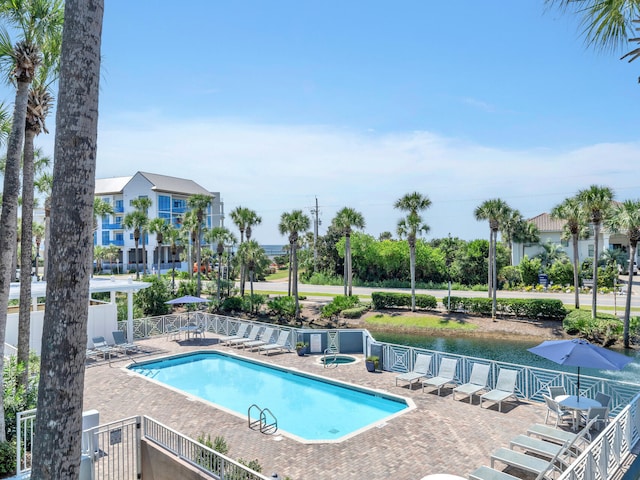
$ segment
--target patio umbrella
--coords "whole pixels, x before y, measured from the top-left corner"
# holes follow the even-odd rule
[[[187,295],[182,297],[181,297],[167,301],[166,304],[184,304],[203,303],[207,303],[210,301],[204,298]],[[190,313],[187,309],[187,323],[189,320]]]
[[[561,365],[572,366],[577,367],[578,376],[577,384],[578,398],[580,395],[580,367],[608,370],[619,370],[623,368],[632,361],[632,358],[593,344],[583,339],[572,339],[570,340],[560,340],[544,341],[539,345],[528,349],[528,351]]]

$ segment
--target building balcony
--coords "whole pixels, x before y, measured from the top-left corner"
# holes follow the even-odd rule
[[[102,230],[122,230],[123,228],[122,224],[120,223],[108,224],[104,224],[103,222],[102,226]]]
[[[114,206],[113,208],[113,212],[116,213],[124,213],[124,206]]]

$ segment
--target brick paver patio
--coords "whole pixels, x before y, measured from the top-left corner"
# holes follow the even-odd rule
[[[201,434],[224,437],[230,447],[229,456],[246,460],[257,459],[267,477],[276,471],[281,478],[289,477],[293,480],[320,479],[416,480],[433,473],[448,473],[465,477],[478,466],[489,465],[490,452],[501,446],[507,446],[511,438],[526,431],[527,425],[544,421],[545,407],[541,404],[505,402],[501,414],[493,404],[490,408],[479,408],[477,399],[469,406],[468,399],[452,401],[451,389],[443,389],[441,397],[434,392],[395,386],[394,373],[367,373],[363,362],[324,369],[317,356],[298,357],[294,352],[267,356],[240,350],[241,354],[277,364],[412,398],[418,408],[395,418],[380,427],[375,427],[340,443],[318,444],[303,444],[282,435],[267,436],[248,428],[246,418],[229,414],[208,404],[135,375],[125,368],[133,360],[122,355],[109,362],[104,361],[87,365],[83,408],[99,410],[101,424],[136,415],[146,415],[180,432],[195,438]],[[150,355],[134,355],[133,361],[147,360],[165,355],[203,349],[232,350],[228,347],[219,346],[214,336],[208,333],[204,340],[174,341],[161,337],[138,342]]]

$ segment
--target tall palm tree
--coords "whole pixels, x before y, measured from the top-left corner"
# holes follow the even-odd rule
[[[497,297],[497,271],[496,252],[497,236],[501,223],[511,215],[512,210],[507,203],[500,199],[492,199],[484,202],[475,209],[474,214],[477,221],[485,220],[489,220],[490,232],[488,272],[489,278],[489,294],[492,299],[492,320],[496,321]]]
[[[148,211],[152,204],[151,198],[144,196],[131,200],[132,207],[141,214],[139,218],[145,220],[140,225],[140,237],[142,241],[142,250],[143,274],[147,274],[147,256],[146,243],[149,220]]]
[[[624,347],[629,349],[630,335],[629,329],[630,323],[631,300],[634,272],[633,265],[636,259],[637,244],[640,240],[640,200],[627,200],[622,203],[614,205],[612,209],[611,215],[607,222],[607,227],[614,232],[625,232],[627,236],[629,247],[629,271],[624,318],[623,337]]]
[[[523,217],[520,211],[516,209],[512,209],[506,216],[500,226],[500,231],[502,239],[507,245],[509,253],[509,261],[511,266],[513,263],[513,243],[522,231],[528,227],[524,226],[529,223]]]
[[[197,222],[196,251],[197,277],[197,296],[199,296],[201,292],[201,252],[202,232],[204,216],[211,204],[213,197],[208,195],[198,194],[190,196],[187,200],[187,204],[195,213]]]
[[[242,245],[246,236],[247,241],[251,240],[252,230],[253,227],[261,224],[262,218],[254,211],[245,207],[239,206],[230,212],[231,219],[240,231],[240,245]],[[244,282],[245,274],[244,270],[245,266],[241,261],[240,266],[240,294],[244,297]]]
[[[416,307],[415,290],[416,248],[416,238],[421,232],[428,233],[430,227],[423,222],[420,212],[430,207],[431,202],[428,197],[417,192],[412,192],[405,195],[395,202],[394,208],[407,212],[407,216],[399,221],[397,227],[397,232],[400,238],[406,236],[408,242],[410,254],[411,306],[411,310],[415,311]]]
[[[177,252],[178,245],[180,238],[180,230],[170,223],[170,229],[166,232],[166,237],[170,242],[170,250],[172,262],[172,294],[175,294],[175,263]]]
[[[89,267],[91,260],[92,207],[95,188],[95,176],[100,66],[100,41],[102,28],[103,0],[66,0],[55,146],[54,185],[52,196],[51,258],[65,260],[50,263],[46,295],[48,304],[44,314],[42,351],[33,449],[31,478],[55,478],[63,480],[77,478],[81,453],[82,417],[89,290]]]
[[[344,282],[344,295],[352,296],[352,270],[350,237],[354,228],[359,229],[365,229],[365,221],[363,215],[354,209],[345,207],[337,212],[332,222],[336,229],[344,235],[345,239]]]
[[[45,226],[43,223],[35,222],[32,226],[33,237],[35,244],[35,276],[37,281],[41,280],[40,279],[39,274],[39,256],[40,247],[45,235]]]
[[[225,227],[221,226],[217,226],[208,231],[205,235],[206,241],[212,244],[216,244],[216,253],[218,258],[217,267],[217,298],[218,304],[221,300],[221,271],[222,259],[225,249],[225,245],[230,244],[235,244],[237,241],[232,233]]]
[[[51,199],[50,197],[52,188],[53,178],[52,174],[48,171],[43,173],[35,180],[34,184],[37,191],[45,195],[44,207],[45,217],[44,227],[45,229],[45,234],[44,238],[45,246],[43,258],[43,274],[42,279],[46,281],[47,265],[48,255],[50,240],[49,242],[50,226],[50,209]]]
[[[142,212],[135,210],[126,214],[122,223],[123,228],[129,230],[133,230],[135,249],[136,275],[137,281],[140,277],[139,260],[140,257],[138,247],[142,229],[147,221],[147,217]]]
[[[517,227],[513,233],[512,242],[514,242],[522,244],[522,257],[524,257],[524,253],[526,244],[538,243],[540,240],[539,230],[537,226],[533,223],[525,220],[525,221],[518,223]]]
[[[164,240],[172,226],[167,219],[160,218],[156,218],[150,221],[148,227],[150,232],[156,234],[157,248],[157,275],[160,279],[161,262],[162,252],[162,247]]]
[[[602,222],[608,218],[614,195],[613,191],[609,187],[603,186],[593,185],[588,188],[578,192],[577,198],[593,225],[594,245],[593,277],[592,302],[592,318],[596,318],[598,283],[598,267],[600,226]]]
[[[297,251],[299,234],[309,230],[311,223],[310,218],[301,210],[294,210],[290,212],[284,212],[281,216],[280,222],[278,226],[281,235],[288,235],[288,239],[290,248],[291,264],[290,288],[291,294],[294,298],[295,302],[295,318],[299,318],[300,314],[300,310],[298,294],[298,268]]]
[[[0,216],[0,348],[3,353],[6,333],[6,319],[13,257],[16,249],[18,199],[20,187],[20,164],[24,141],[29,88],[42,58],[40,49],[49,34],[62,28],[62,14],[61,3],[55,0],[30,1],[24,0],[0,2],[0,16],[19,36],[19,40],[13,45],[7,30],[3,28],[0,32],[0,66],[7,74],[16,87],[12,127],[7,144],[7,152],[3,187],[2,208]],[[0,413],[0,442],[5,442],[4,415]],[[4,366],[3,355],[0,355],[0,372]]]
[[[574,299],[575,309],[580,309],[579,294],[579,276],[580,268],[578,242],[581,239],[588,238],[588,219],[579,201],[576,197],[570,197],[554,207],[551,211],[551,218],[562,220],[566,222],[563,228],[563,238],[571,237],[572,245],[573,274],[574,286]]]

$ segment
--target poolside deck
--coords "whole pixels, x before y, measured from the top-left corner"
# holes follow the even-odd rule
[[[546,409],[542,404],[504,402],[502,414],[495,406],[479,409],[477,399],[472,406],[465,400],[452,401],[450,389],[443,389],[441,397],[434,392],[395,386],[395,373],[367,373],[363,362],[324,369],[316,356],[299,357],[293,352],[267,356],[240,350],[241,354],[277,364],[412,398],[418,408],[393,419],[381,427],[375,427],[340,443],[326,444],[302,444],[284,436],[266,436],[248,428],[246,419],[219,410],[209,405],[134,375],[123,368],[132,361],[124,356],[87,366],[83,409],[99,410],[101,424],[136,415],[146,415],[178,431],[195,438],[199,435],[223,436],[230,447],[229,456],[246,460],[257,459],[267,476],[276,471],[282,478],[289,477],[293,480],[320,479],[418,480],[429,474],[446,473],[467,477],[468,473],[482,465],[488,465],[491,452],[499,447],[508,445],[511,438],[526,431],[528,424],[543,422]],[[209,334],[204,340],[170,341],[162,337],[139,342],[150,355],[133,357],[138,360],[202,349],[238,350],[219,346],[215,337]]]

